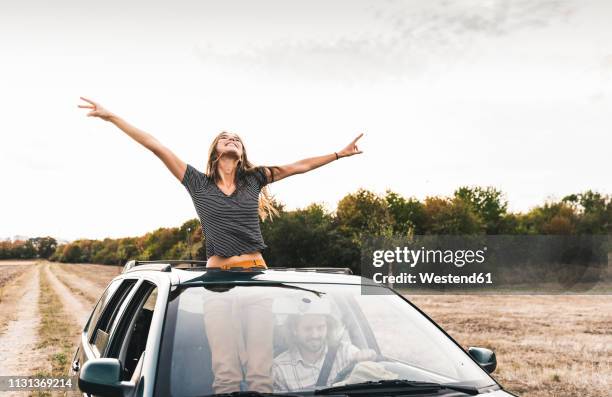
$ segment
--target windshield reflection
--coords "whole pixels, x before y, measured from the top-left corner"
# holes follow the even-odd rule
[[[270,285],[188,287],[175,291],[169,304],[158,371],[156,395],[193,396],[248,390],[269,393],[304,391],[369,381],[400,379],[441,383],[494,383],[491,378],[435,326],[410,305],[395,295],[361,295],[360,285],[290,283]]]

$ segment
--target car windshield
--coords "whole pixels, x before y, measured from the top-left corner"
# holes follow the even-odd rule
[[[437,327],[402,298],[394,294],[363,294],[360,285],[299,283],[258,285],[229,285],[181,287],[171,293],[161,347],[157,375],[156,396],[198,396],[244,390],[276,393],[314,390],[326,387],[372,381],[396,379],[442,383],[457,383],[481,387],[496,383],[478,365]]]

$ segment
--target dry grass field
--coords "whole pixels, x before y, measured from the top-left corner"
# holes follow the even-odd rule
[[[508,390],[522,396],[608,396],[612,385],[612,295],[534,296],[415,295],[407,297],[437,322],[464,347],[479,346],[493,349],[497,353],[498,367],[494,375]],[[120,267],[85,264],[63,264],[40,261],[0,261],[0,375],[67,374],[79,333],[96,301],[110,280],[121,271]]]
[[[493,376],[509,390],[522,396],[598,396],[609,396],[612,385],[612,295],[509,295],[487,296],[457,295],[416,295],[407,297],[440,325],[463,347],[478,346],[493,349],[496,353],[498,366]]]

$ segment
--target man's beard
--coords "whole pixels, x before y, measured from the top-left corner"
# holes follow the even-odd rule
[[[302,347],[307,350],[311,352],[317,352],[323,349],[325,344],[325,339],[323,338],[312,338],[302,342]]]

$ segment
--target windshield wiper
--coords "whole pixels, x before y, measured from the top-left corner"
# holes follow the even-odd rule
[[[272,396],[277,397],[275,396],[292,397],[302,397],[301,395],[289,393],[263,393],[255,391],[234,391],[236,392],[223,393],[206,395],[200,397],[265,397]]]
[[[477,388],[473,386],[451,384],[447,384],[406,380],[381,380],[379,381],[371,381],[326,388],[315,390],[315,395],[320,395],[341,394],[346,393],[350,395],[357,395],[361,394],[366,395],[370,393],[412,393],[428,392],[445,389],[455,390],[470,395],[476,395],[480,393]]]

